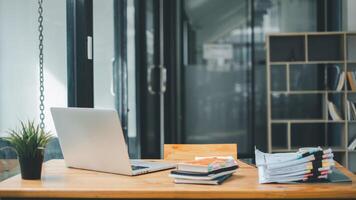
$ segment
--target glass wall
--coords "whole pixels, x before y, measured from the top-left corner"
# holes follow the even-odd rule
[[[125,13],[119,13],[122,11],[114,8],[119,1],[115,0],[102,1],[100,0],[93,0],[93,22],[94,54],[94,107],[99,108],[114,109],[118,110],[123,101],[127,101],[127,119],[121,119],[122,125],[125,131],[127,130],[127,140],[131,156],[137,157],[137,146],[136,142],[137,137],[136,118],[136,91],[135,52],[135,22],[134,17],[135,13],[134,4],[134,0],[127,0]],[[126,16],[126,26],[120,22],[118,15]],[[125,36],[117,31],[125,28]],[[121,48],[122,42],[125,43],[123,51],[117,47]],[[117,69],[123,66],[126,68],[121,71]],[[120,64],[125,63],[124,66]],[[125,38],[120,38],[120,36]]]
[[[244,154],[251,152],[252,144],[249,139],[251,116],[251,79],[252,73],[251,58],[252,46],[250,22],[251,20],[251,1],[245,0],[227,0],[217,1],[213,0],[199,1],[193,1],[185,0],[183,14],[187,18],[183,23],[183,30],[187,31],[183,40],[187,42],[184,56],[185,60],[183,72],[184,97],[183,101],[183,126],[182,131],[184,135],[184,143],[238,143],[239,153]]]
[[[115,98],[113,80],[113,73],[114,51],[114,17],[113,0],[102,1],[98,0],[93,0],[93,26],[94,66],[94,107],[99,108],[115,108]]]
[[[216,1],[212,0],[192,1],[186,0],[184,4],[184,15],[183,29],[187,29],[187,34],[183,33],[183,41],[187,41],[185,54],[183,59],[185,63],[183,79],[184,88],[183,95],[183,127],[182,131],[185,139],[184,143],[224,143],[229,142],[238,143],[239,153],[251,153],[254,141],[259,148],[266,150],[267,139],[266,90],[266,66],[265,37],[267,33],[284,32],[298,32],[317,31],[318,23],[317,8],[318,0],[255,0],[253,6],[249,0],[231,0]],[[313,70],[310,75],[314,77],[319,77],[319,70]],[[318,108],[315,112],[320,112]]]

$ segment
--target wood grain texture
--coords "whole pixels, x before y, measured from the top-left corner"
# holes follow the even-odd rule
[[[167,199],[178,198],[205,199],[238,199],[243,198],[247,199],[286,198],[325,198],[329,199],[342,198],[356,198],[356,176],[340,166],[337,167],[353,180],[353,184],[299,184],[295,185],[287,184],[268,184],[262,185],[258,184],[257,171],[254,167],[238,161],[240,168],[234,175],[223,184],[219,186],[189,185],[181,184],[174,184],[171,178],[168,177],[169,170],[133,177],[76,169],[66,168],[63,160],[52,160],[44,164],[42,180],[37,181],[21,180],[19,174],[0,183],[0,197],[8,197],[29,198],[33,197],[56,198],[149,198],[158,199],[163,198]]]
[[[237,158],[237,144],[164,144],[164,159],[167,160],[192,160],[197,156],[233,156],[236,160]]]

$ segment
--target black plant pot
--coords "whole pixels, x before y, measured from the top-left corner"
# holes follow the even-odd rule
[[[29,180],[36,180],[41,179],[41,175],[43,159],[43,150],[38,150],[35,156],[33,157],[23,156],[19,156],[19,162],[21,170],[21,173],[22,179]]]

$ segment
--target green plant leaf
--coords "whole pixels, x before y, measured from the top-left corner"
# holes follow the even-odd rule
[[[16,151],[19,157],[28,157],[33,158],[34,156],[35,158],[38,153],[39,149],[44,149],[46,146],[53,138],[52,134],[41,129],[39,125],[35,125],[35,121],[27,121],[27,123],[20,121],[21,127],[17,129],[11,130],[9,132],[9,137],[3,138],[11,144]]]

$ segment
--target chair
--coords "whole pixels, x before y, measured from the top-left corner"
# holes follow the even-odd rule
[[[19,173],[19,163],[17,159],[0,159],[0,181],[4,180],[9,177],[13,176],[15,174]]]
[[[237,144],[165,144],[164,147],[164,159],[167,160],[193,160],[197,156],[233,156],[233,158],[237,159]]]

